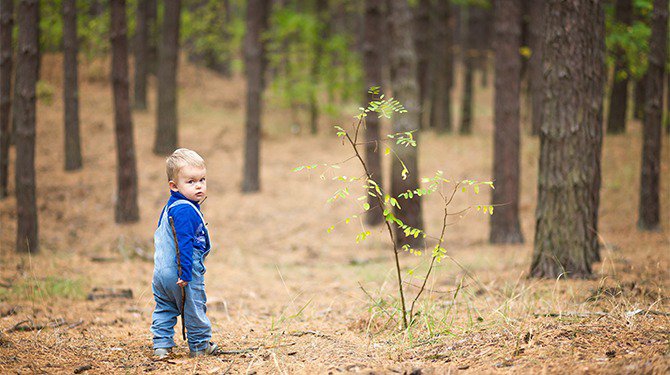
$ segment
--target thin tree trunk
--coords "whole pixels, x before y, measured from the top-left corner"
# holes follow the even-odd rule
[[[133,127],[130,106],[129,83],[128,52],[126,17],[126,0],[111,0],[111,21],[110,34],[112,49],[112,79],[114,103],[114,113],[117,155],[117,195],[115,205],[115,222],[121,223],[135,222],[139,220],[139,211],[137,201],[137,176],[135,151],[133,137]]]
[[[396,115],[392,118],[392,124],[393,132],[405,132],[419,129],[420,109],[419,103],[416,68],[416,57],[414,49],[412,17],[407,0],[390,0],[391,33],[394,46],[391,52],[392,75],[391,79],[394,96],[404,105],[408,112],[406,114]],[[399,159],[403,161],[410,173],[403,178],[403,167],[397,159],[393,158],[391,182],[391,195],[397,197],[400,193],[418,188],[418,147],[395,147],[395,152]],[[394,214],[404,223],[415,228],[422,228],[422,218],[421,201],[417,196],[412,199],[398,199],[402,208]],[[415,248],[422,248],[424,243],[423,238],[405,237],[402,230],[397,230],[395,238],[399,245],[408,244]],[[419,138],[415,132],[414,137]]]
[[[521,232],[519,219],[520,149],[520,132],[519,128],[521,59],[519,53],[521,33],[521,0],[496,0],[495,5],[495,38],[494,42],[495,58],[494,143],[494,153],[493,174],[496,185],[492,195],[492,204],[497,206],[495,215],[491,216],[490,234],[489,241],[495,244],[506,244],[523,243],[524,239]]]
[[[64,75],[64,111],[65,133],[65,170],[71,171],[82,168],[82,158],[80,142],[79,119],[78,71],[78,48],[77,25],[76,0],[63,0],[62,4],[63,18],[63,35],[64,57],[63,63]]]
[[[428,81],[433,85],[431,92],[430,119],[431,127],[442,133],[449,133],[452,131],[451,110],[451,91],[453,72],[453,35],[449,32],[454,29],[449,24],[454,22],[450,14],[450,4],[445,1],[438,1],[435,8],[436,19],[434,31],[433,44],[431,55],[434,60],[432,66],[434,70],[433,78]]]
[[[614,134],[624,133],[626,129],[626,117],[628,98],[628,76],[627,65],[625,59],[625,51],[620,48],[615,53],[615,66],[610,95],[608,120],[607,125],[607,134]],[[615,22],[630,26],[632,22],[632,0],[616,0],[615,15]]]
[[[660,214],[659,191],[662,137],[661,129],[663,109],[663,93],[664,71],[667,57],[668,27],[668,0],[654,0],[654,7],[652,15],[652,32],[650,40],[649,66],[646,75],[647,80],[645,90],[645,113],[643,121],[643,142],[638,227],[643,230],[657,230],[660,226],[659,218]]]
[[[467,135],[472,134],[472,120],[474,88],[473,85],[473,76],[474,70],[472,66],[474,59],[468,55],[468,51],[464,51],[465,54],[463,70],[464,71],[463,90],[463,94],[461,102],[461,121],[459,133],[463,135]]]
[[[382,73],[381,46],[384,26],[383,15],[383,0],[366,0],[365,5],[363,47],[363,62],[366,85],[368,88],[374,86],[382,86]],[[377,183],[382,187],[383,179],[380,152],[380,146],[377,142],[380,138],[380,122],[378,117],[374,114],[365,118],[366,123],[365,134],[367,143],[365,147],[366,161],[370,172]],[[376,198],[368,195],[368,202],[371,208],[366,215],[366,223],[370,225],[377,225],[383,223],[384,219]],[[372,94],[368,94],[366,98],[368,102],[376,99]]]
[[[155,75],[157,74],[158,58],[159,31],[158,14],[158,0],[148,0],[147,13],[148,36],[147,59],[147,69],[150,74]]]
[[[133,108],[137,110],[147,110],[147,90],[148,56],[149,27],[148,20],[148,14],[149,0],[138,0],[137,5],[136,37],[135,44],[134,95],[134,99]]]
[[[476,6],[471,6],[462,13],[466,21],[463,24],[464,38],[462,42],[463,46],[463,72],[464,76],[463,85],[463,93],[462,97],[460,133],[464,135],[472,133],[473,101],[474,103],[474,70],[477,62],[476,35],[479,26],[477,14],[476,10]]]
[[[645,90],[647,78],[646,74],[635,83],[634,100],[634,110],[633,117],[636,119],[641,120],[644,118],[645,104]]]
[[[12,40],[12,33],[14,20],[13,9],[13,4],[14,0],[0,0],[0,200],[8,196],[8,189],[9,155],[11,124],[10,119],[10,114],[12,105],[11,96],[11,86],[13,61]]]
[[[233,9],[230,3],[230,0],[223,0],[223,4],[225,13],[225,24],[223,32],[225,41],[229,43],[232,38],[230,31],[232,20],[233,20],[232,15]],[[227,46],[229,47],[228,51],[224,54],[223,59],[219,64],[219,70],[224,77],[231,78],[232,74],[231,64],[233,52],[230,48],[230,44]]]
[[[478,19],[478,27],[475,35],[477,55],[477,61],[476,65],[481,74],[481,86],[484,88],[488,87],[489,65],[489,51],[492,45],[491,40],[493,34],[492,32],[494,20],[494,14],[489,4],[485,7],[475,7],[474,10],[476,12]]]
[[[545,28],[544,11],[545,1],[527,1],[529,6],[529,46],[531,51],[531,55],[528,63],[529,69],[529,83],[531,107],[531,134],[535,136],[539,135],[543,120],[544,82],[542,62],[544,29]]]
[[[317,95],[318,93],[318,85],[320,81],[320,67],[322,58],[323,50],[322,46],[326,37],[327,21],[326,22],[327,12],[327,0],[316,1],[316,16],[319,24],[317,29],[318,35],[315,45],[315,57],[311,67],[312,86],[313,86],[310,97],[310,124],[311,134],[317,134],[318,130],[319,108]]]
[[[428,101],[431,96],[431,78],[434,74],[431,74],[432,68],[430,63],[431,45],[432,40],[430,30],[432,30],[431,23],[431,18],[432,6],[430,0],[420,0],[415,7],[414,21],[415,25],[414,30],[414,37],[417,60],[417,76],[419,97],[420,115],[419,125],[422,129],[429,120],[426,116],[429,115],[428,108]]]
[[[18,49],[16,79],[16,110],[15,114],[16,122],[16,165],[15,169],[18,223],[16,248],[17,252],[28,252],[35,253],[39,252],[38,229],[38,214],[36,204],[35,158],[36,118],[36,93],[37,71],[39,55],[37,40],[39,0],[20,0],[18,10]]]
[[[540,158],[536,218],[537,222],[531,271],[531,276],[556,278],[560,275],[571,278],[583,278],[591,276],[591,267],[598,254],[597,229],[601,165],[600,164],[602,135],[602,102],[605,77],[604,64],[604,16],[602,0],[549,0],[545,8],[546,33],[544,46],[545,88],[544,119],[540,134]]]
[[[259,167],[260,163],[260,147],[262,104],[262,95],[264,86],[263,77],[265,56],[265,46],[262,40],[262,34],[267,28],[270,4],[270,0],[248,0],[247,7],[247,32],[244,43],[245,62],[247,79],[247,99],[245,133],[244,175],[242,185],[242,191],[246,193],[260,191]]]
[[[177,89],[177,81],[179,46],[180,12],[181,0],[166,0],[163,20],[157,77],[158,81],[158,89],[157,122],[154,153],[158,155],[168,155],[176,149],[178,141]]]

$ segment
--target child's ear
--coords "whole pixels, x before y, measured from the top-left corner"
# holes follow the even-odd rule
[[[173,180],[170,180],[169,182],[169,186],[170,190],[177,192],[178,190],[178,188],[176,184]]]

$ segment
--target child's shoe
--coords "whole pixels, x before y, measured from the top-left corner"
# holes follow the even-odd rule
[[[171,346],[170,348],[158,348],[154,350],[154,357],[157,359],[162,359],[166,358],[171,352],[172,350]]]
[[[207,348],[202,350],[196,351],[191,351],[190,353],[190,357],[195,357],[207,355],[214,355],[218,349],[218,345],[212,342],[209,342]]]

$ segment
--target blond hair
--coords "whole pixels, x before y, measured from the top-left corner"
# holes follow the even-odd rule
[[[185,148],[179,148],[172,153],[166,160],[166,170],[168,181],[172,181],[175,180],[180,170],[186,166],[191,166],[205,168],[205,163],[203,158],[196,152]]]

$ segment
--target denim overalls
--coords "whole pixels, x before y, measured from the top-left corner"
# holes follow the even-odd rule
[[[189,347],[192,352],[207,349],[211,336],[211,324],[206,315],[206,296],[204,286],[204,277],[205,269],[203,261],[211,249],[203,215],[190,201],[179,199],[164,209],[154,236],[155,253],[154,258],[154,270],[152,288],[156,306],[152,316],[151,331],[153,335],[153,349],[174,347],[174,327],[177,323],[177,318],[181,313],[181,303],[182,299],[181,288],[176,284],[178,277],[175,242],[168,217],[169,210],[178,205],[189,203],[201,218],[204,236],[196,236],[196,242],[206,244],[204,251],[196,247],[193,248],[192,279],[185,288],[186,298],[184,306],[184,317]]]

